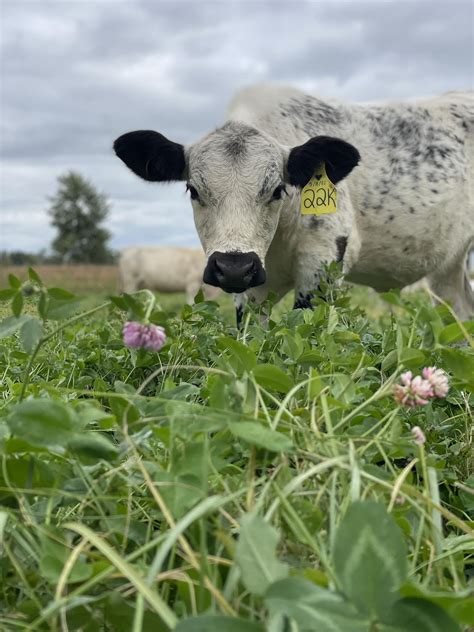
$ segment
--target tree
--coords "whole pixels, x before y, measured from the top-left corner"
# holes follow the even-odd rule
[[[71,171],[58,178],[59,185],[57,193],[50,199],[51,206],[48,212],[52,219],[51,224],[57,229],[58,233],[52,244],[52,249],[62,263],[108,263],[113,261],[113,255],[106,246],[111,234],[101,225],[109,214],[110,206],[105,195],[98,192],[92,184],[77,172]]]

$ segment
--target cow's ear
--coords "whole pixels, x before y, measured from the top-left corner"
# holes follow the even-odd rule
[[[326,166],[326,172],[331,182],[335,184],[347,176],[358,163],[360,159],[360,154],[354,146],[340,139],[324,136],[318,136],[308,140],[305,144],[292,148],[289,154],[287,164],[287,179],[289,184],[300,187],[304,187],[313,175],[317,166],[324,162]]]
[[[117,156],[136,174],[145,180],[158,182],[177,181],[185,179],[186,165],[184,147],[178,143],[174,143],[155,131],[142,130],[127,133],[119,137],[114,143],[114,150]]]

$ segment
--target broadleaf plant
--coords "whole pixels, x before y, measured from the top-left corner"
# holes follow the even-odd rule
[[[459,322],[446,305],[434,306],[422,296],[387,293],[384,299],[361,288],[333,287],[324,281],[311,310],[292,310],[289,298],[275,307],[273,300],[246,308],[243,330],[237,330],[229,297],[182,306],[181,299],[143,291],[121,296],[85,295],[74,284],[74,274],[49,284],[47,267],[41,279],[34,271],[19,271],[0,292],[0,629],[160,632],[317,632],[456,632],[473,624],[471,572],[473,549],[472,411],[474,404],[472,323]],[[426,366],[445,370],[450,392],[408,407],[394,389],[408,370],[414,373],[404,388],[412,388]],[[123,326],[129,320],[164,327],[168,342],[159,349],[129,348],[123,341]]]

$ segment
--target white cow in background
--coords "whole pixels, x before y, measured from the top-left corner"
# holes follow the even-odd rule
[[[220,289],[203,284],[203,273],[206,263],[206,258],[203,251],[198,249],[177,247],[148,247],[129,247],[122,250],[120,254],[119,265],[119,288],[121,292],[131,293],[141,289],[148,289],[164,293],[185,292],[187,303],[193,303],[195,296],[202,287],[205,296],[208,300],[213,299],[219,294]]]

